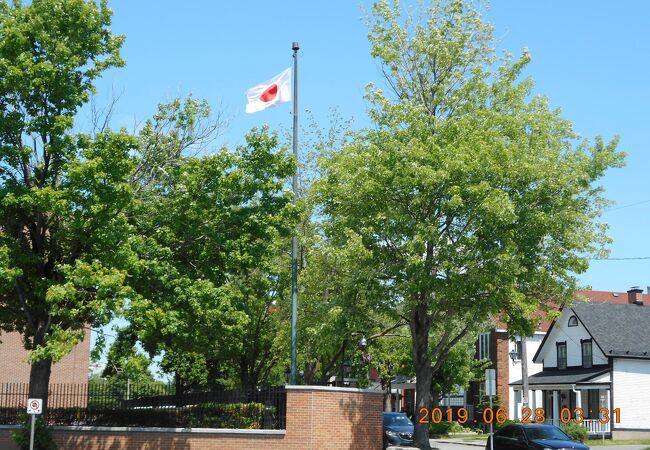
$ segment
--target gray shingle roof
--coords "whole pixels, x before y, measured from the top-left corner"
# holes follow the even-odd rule
[[[596,368],[582,369],[569,369],[565,370],[547,369],[528,377],[529,385],[562,384],[577,384],[588,381],[600,375],[608,373],[611,369],[608,367],[594,367]],[[511,383],[510,385],[522,385],[522,379]]]
[[[632,304],[598,303],[577,303],[572,308],[606,356],[633,357],[637,358],[650,359],[650,307],[646,307]]]

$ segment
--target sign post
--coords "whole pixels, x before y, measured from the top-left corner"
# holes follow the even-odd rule
[[[496,395],[496,382],[495,369],[486,369],[485,371],[486,393],[489,397],[490,407],[490,415],[491,419],[489,424],[490,428],[490,449],[494,450],[493,421],[494,423],[493,399],[493,395]]]
[[[30,445],[30,450],[34,450],[35,419],[36,415],[42,413],[42,403],[43,403],[42,399],[30,398],[27,403],[27,414],[31,415]]]

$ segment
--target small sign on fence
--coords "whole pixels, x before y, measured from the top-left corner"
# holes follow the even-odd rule
[[[27,414],[41,414],[42,412],[42,403],[43,403],[42,399],[33,398],[29,398],[27,404]]]

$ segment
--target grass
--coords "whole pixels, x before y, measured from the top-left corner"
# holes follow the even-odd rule
[[[632,445],[650,445],[650,439],[621,440],[604,439],[604,441],[601,439],[589,439],[585,441],[585,445],[592,446],[601,446]],[[650,450],[650,447],[649,447],[644,450]]]

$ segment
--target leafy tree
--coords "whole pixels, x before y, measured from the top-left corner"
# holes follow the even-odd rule
[[[255,385],[268,378],[269,364],[275,359],[269,350],[272,333],[271,314],[277,290],[273,262],[277,251],[276,242],[288,234],[295,216],[290,193],[283,189],[283,180],[293,172],[294,164],[285,149],[278,149],[278,139],[266,129],[250,131],[245,145],[200,156],[187,156],[177,153],[165,167],[164,176],[149,180],[133,215],[134,226],[140,231],[133,244],[143,262],[131,269],[132,283],[139,294],[130,302],[128,315],[133,331],[150,354],[163,354],[162,367],[177,375],[177,390],[194,384],[229,385]],[[178,136],[190,134],[194,128],[190,124],[201,118],[191,111],[182,122],[171,118],[178,133],[166,136],[172,149],[179,148]],[[155,121],[168,120],[167,108],[163,106]],[[154,123],[145,129],[144,137],[149,143],[148,131],[159,127]]]
[[[137,144],[128,134],[107,131],[92,137],[72,134],[73,118],[93,90],[93,82],[106,68],[124,65],[118,53],[124,39],[110,32],[111,13],[105,1],[63,0],[34,0],[27,5],[1,0],[0,9],[0,328],[5,331],[18,331],[23,335],[25,347],[31,351],[30,396],[44,398],[44,410],[47,405],[47,388],[52,364],[71,350],[82,339],[86,325],[106,323],[127,293],[123,287],[125,273],[121,270],[130,254],[126,244],[131,233],[124,212],[131,200],[128,177],[134,167],[130,152]]]
[[[416,374],[417,408],[432,406],[431,384],[457,343],[483,326],[483,318],[507,312],[506,320],[518,324],[552,299],[559,301],[570,297],[576,275],[587,269],[588,257],[607,241],[604,228],[594,222],[604,203],[600,189],[594,185],[608,168],[622,165],[622,155],[616,152],[616,140],[607,144],[597,137],[595,143],[577,142],[570,122],[549,107],[547,98],[532,95],[532,81],[520,77],[530,58],[526,51],[519,59],[494,57],[491,27],[483,23],[478,12],[461,0],[437,1],[417,15],[402,16],[400,8],[383,1],[375,4],[370,18],[372,55],[380,61],[391,93],[369,86],[367,95],[375,128],[361,132],[352,144],[322,160],[323,179],[318,184],[324,217],[339,236],[354,236],[372,256],[368,262],[376,278],[389,288],[386,300],[407,320],[412,340],[412,358]],[[421,449],[429,449],[428,427],[416,423],[415,442]]]
[[[139,384],[154,383],[155,380],[149,368],[151,361],[147,356],[137,351],[136,346],[136,339],[129,328],[118,329],[117,337],[109,349],[107,356],[106,365],[102,373],[102,377],[123,382],[129,381],[131,383]]]

